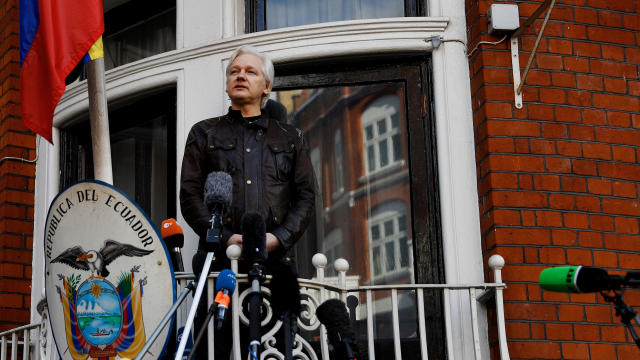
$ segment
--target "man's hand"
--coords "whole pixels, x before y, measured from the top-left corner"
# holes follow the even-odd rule
[[[268,253],[278,249],[280,247],[280,243],[276,236],[271,233],[266,233],[266,249]],[[233,244],[240,246],[242,249],[243,241],[242,235],[238,234],[234,234],[227,240],[227,247]]]
[[[242,240],[242,235],[238,234],[233,234],[227,241],[227,247],[234,244],[240,246],[242,249],[243,238]]]
[[[266,233],[266,249],[268,253],[269,253],[276,250],[280,247],[280,242],[276,236],[271,233]]]

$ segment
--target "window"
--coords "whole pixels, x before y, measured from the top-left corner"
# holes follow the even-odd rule
[[[412,266],[410,256],[412,247],[408,231],[406,211],[406,206],[400,202],[382,204],[372,213],[372,217],[368,221],[370,247],[372,252],[372,271],[374,280],[379,279],[383,276],[406,275]]]
[[[105,69],[110,69],[154,55],[176,49],[176,0],[135,1],[131,0],[120,1],[116,0],[104,0],[105,20],[105,31],[103,36],[105,59]]]
[[[429,58],[408,58],[403,62],[388,61],[370,62],[342,60],[339,64],[316,61],[312,65],[315,72],[308,72],[299,64],[280,65],[276,70],[273,96],[287,108],[287,121],[302,130],[309,146],[320,191],[316,201],[316,214],[305,234],[294,247],[300,276],[313,277],[314,269],[302,268],[318,250],[326,254],[329,261],[325,274],[329,277],[336,276],[332,264],[339,256],[350,262],[349,281],[363,285],[376,285],[414,283],[445,283],[444,274],[437,191],[437,169],[435,162],[434,130],[429,111],[422,106],[429,103]],[[392,358],[392,349],[381,345],[392,336],[391,296],[379,293],[373,300],[375,330],[373,335],[383,348],[379,358]],[[430,329],[427,335],[431,343],[442,343],[443,320],[440,316],[442,305],[440,294],[425,292],[425,312]],[[407,310],[414,307],[401,305],[399,320],[402,347],[407,354],[415,350],[416,314]],[[429,358],[444,358],[443,347],[429,346]],[[415,300],[415,293],[406,292],[400,301],[406,305]],[[356,312],[361,329],[365,328],[362,307]],[[374,146],[373,156],[368,156],[365,148],[370,145]],[[341,182],[343,191],[339,194],[334,191]],[[360,306],[366,305],[366,299],[360,298]],[[375,160],[369,170],[369,159]]]
[[[175,179],[176,147],[175,143],[176,101],[176,91],[173,87],[158,90],[121,101],[115,101],[110,104],[109,115],[112,162],[114,185],[128,195],[151,219],[158,228],[164,219],[175,216],[176,210],[175,198],[176,184]],[[61,129],[61,154],[60,158],[61,180],[61,190],[80,180],[93,179],[93,162],[89,121],[86,115],[71,125]]]
[[[409,16],[425,16],[427,0],[307,0],[303,1],[297,0],[246,0],[245,6],[247,21],[247,32],[251,32],[310,24],[346,20],[383,18]]]
[[[379,98],[369,105],[362,115],[363,141],[366,174],[372,174],[379,171],[402,162],[401,135],[400,124],[399,101],[396,95],[388,95]]]

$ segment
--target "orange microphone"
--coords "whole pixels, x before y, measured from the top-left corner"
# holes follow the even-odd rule
[[[184,235],[182,229],[175,219],[172,218],[165,220],[161,223],[161,235],[167,247],[169,248],[174,271],[184,272],[184,270],[181,249],[184,245]]]

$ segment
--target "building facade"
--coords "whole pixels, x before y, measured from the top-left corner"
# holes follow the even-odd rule
[[[509,43],[480,44],[474,54],[466,55],[481,41],[497,42],[501,37],[487,34],[487,8],[494,3],[517,3],[522,23],[540,5],[540,1],[416,0],[374,1],[197,0],[157,1],[150,7],[134,1],[105,1],[105,55],[114,183],[142,207],[157,226],[167,217],[176,217],[186,231],[185,258],[195,251],[196,238],[182,218],[177,200],[182,152],[189,129],[197,121],[224,113],[229,104],[224,91],[224,69],[233,50],[248,43],[272,56],[277,70],[273,97],[286,105],[288,120],[306,133],[319,189],[315,220],[295,249],[301,276],[311,276],[310,255],[325,252],[330,261],[343,257],[353,266],[349,273],[362,285],[413,283],[475,283],[489,281],[486,260],[496,252],[507,259],[504,270],[507,334],[512,358],[595,359],[631,359],[636,350],[612,309],[595,294],[568,295],[543,292],[536,283],[541,269],[558,264],[591,265],[620,273],[640,266],[637,216],[639,140],[640,5],[633,1],[562,1],[554,6],[524,88],[522,109],[515,108]],[[40,319],[35,309],[44,295],[43,233],[49,203],[66,185],[93,177],[86,81],[77,80],[69,85],[54,115],[54,145],[39,141],[22,127],[19,117],[18,1],[8,0],[2,4],[4,18],[2,92],[2,156],[39,160],[36,165],[15,159],[0,160],[0,214],[0,294],[0,325],[5,329]],[[451,297],[456,358],[472,358],[473,348],[470,340],[468,299],[461,295]],[[524,68],[542,23],[541,19],[519,36],[520,60]],[[439,297],[430,298],[429,320],[435,328],[441,320]],[[405,318],[401,337],[411,339],[411,314],[400,315]],[[377,313],[384,313],[389,299],[374,298]],[[487,356],[494,341],[493,323],[488,326]],[[640,297],[628,291],[626,301],[637,306]],[[389,337],[381,318],[377,337]],[[435,329],[430,339],[442,339]],[[410,293],[400,300],[411,303]]]

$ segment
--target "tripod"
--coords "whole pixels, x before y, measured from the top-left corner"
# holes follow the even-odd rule
[[[605,301],[613,304],[616,310],[616,315],[621,318],[621,322],[625,325],[637,347],[640,349],[640,340],[633,326],[632,321],[634,318],[637,325],[640,326],[640,317],[636,311],[635,311],[623,301],[624,288],[620,289],[612,290],[613,295],[606,292],[600,292]],[[640,284],[640,271],[632,271],[627,273],[624,279],[624,284],[633,287],[638,287]]]

